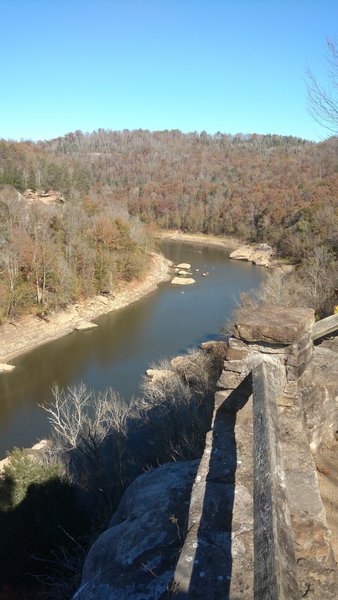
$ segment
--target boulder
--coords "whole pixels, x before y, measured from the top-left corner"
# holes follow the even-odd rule
[[[253,250],[252,246],[247,245],[243,245],[237,249],[232,252],[229,256],[229,258],[237,260],[250,260],[250,256],[252,255]]]
[[[180,276],[187,276],[191,275],[191,272],[186,270],[175,268],[175,273]]]
[[[3,373],[7,373],[11,372],[16,368],[14,367],[16,366],[3,363],[0,363],[0,374]]]
[[[192,278],[178,277],[174,277],[171,282],[174,285],[190,285],[196,282],[196,280]]]
[[[259,266],[263,266],[268,267],[271,265],[270,260],[273,253],[273,248],[268,244],[264,243],[254,247],[248,245],[244,245],[232,252],[229,256],[229,258],[239,260],[246,260],[251,262]]]
[[[197,471],[198,461],[187,461],[175,463],[166,464],[140,476],[128,487],[116,512],[110,522],[109,527],[96,541],[91,548],[84,564],[81,585],[73,600],[92,600],[96,599],[133,600],[158,599],[166,595],[173,579],[174,571],[186,532],[185,530],[190,501],[191,488]]]
[[[179,269],[190,270],[191,268],[191,264],[189,263],[181,263],[177,265],[175,265],[175,268]]]

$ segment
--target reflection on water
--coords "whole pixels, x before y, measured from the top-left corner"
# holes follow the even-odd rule
[[[227,260],[223,249],[166,241],[161,244],[162,252],[176,263],[190,261],[196,284],[189,286],[174,286],[169,283],[161,284],[158,290],[129,307],[102,317],[97,320],[99,327],[85,332],[77,332],[45,345],[14,360],[17,369],[12,373],[0,376],[0,457],[14,446],[28,446],[48,434],[49,428],[45,413],[37,405],[51,401],[51,385],[56,381],[61,388],[84,381],[90,388],[101,389],[110,386],[117,390],[127,399],[138,393],[141,376],[152,361],[184,352],[190,347],[197,346],[204,340],[215,338],[231,313],[241,292],[257,287],[264,275],[264,271],[249,264]],[[202,272],[209,272],[209,277],[202,277]]]

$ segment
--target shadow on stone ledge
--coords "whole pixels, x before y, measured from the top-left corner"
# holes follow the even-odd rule
[[[213,431],[208,434],[204,454],[201,460],[192,492],[187,536],[176,569],[172,597],[178,600],[190,598],[196,600],[208,598],[210,600],[222,598],[226,600],[229,596],[232,569],[231,540],[232,518],[235,490],[235,476],[237,464],[237,457],[235,433],[236,412],[245,405],[251,393],[251,378],[249,375],[237,389],[229,393],[228,397],[215,411]]]

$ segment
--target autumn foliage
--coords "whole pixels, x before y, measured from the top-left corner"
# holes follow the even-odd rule
[[[142,271],[150,237],[141,224],[221,235],[234,235],[251,242],[267,242],[275,246],[281,255],[291,256],[296,261],[304,260],[315,247],[323,246],[336,257],[338,249],[338,156],[335,138],[316,144],[298,138],[273,135],[235,135],[196,133],[184,134],[177,130],[157,132],[138,130],[116,132],[100,130],[89,135],[78,131],[47,142],[0,142],[0,312],[1,318],[12,318],[29,307],[36,307],[43,312],[95,293],[110,293],[121,279],[130,279]],[[27,202],[27,189],[34,191],[54,189],[63,194],[63,205]]]

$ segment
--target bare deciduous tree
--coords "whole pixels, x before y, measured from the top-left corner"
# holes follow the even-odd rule
[[[310,112],[317,122],[333,133],[336,137],[338,134],[338,43],[328,38],[327,42],[328,54],[327,52],[328,77],[328,84],[325,88],[318,80],[309,68],[307,70],[307,81],[308,103]]]
[[[300,267],[296,270],[289,273],[282,273],[278,271],[273,272],[266,278],[258,292],[258,300],[273,304],[287,306],[305,306],[313,308],[318,316],[322,317],[332,313],[335,300],[335,290],[337,286],[338,273],[337,264],[334,254],[325,246],[317,246],[306,257]]]
[[[212,368],[210,357],[198,351],[187,355],[179,366],[174,368],[169,361],[164,361],[152,366],[155,372],[153,379],[145,378],[142,387],[144,398],[142,409],[142,417],[150,429],[154,445],[161,450],[161,461],[165,460],[190,459],[199,456],[204,444],[204,438],[211,419],[212,396],[209,392],[211,388],[210,379]]]
[[[54,431],[54,450],[64,458],[68,457],[68,476],[82,487],[99,490],[108,496],[112,493],[112,489],[125,484],[126,479],[124,455],[128,426],[128,419],[135,410],[134,402],[128,405],[120,398],[119,394],[110,388],[100,393],[92,393],[82,382],[80,385],[62,390],[55,384],[53,388],[54,402],[49,406],[43,406]]]

